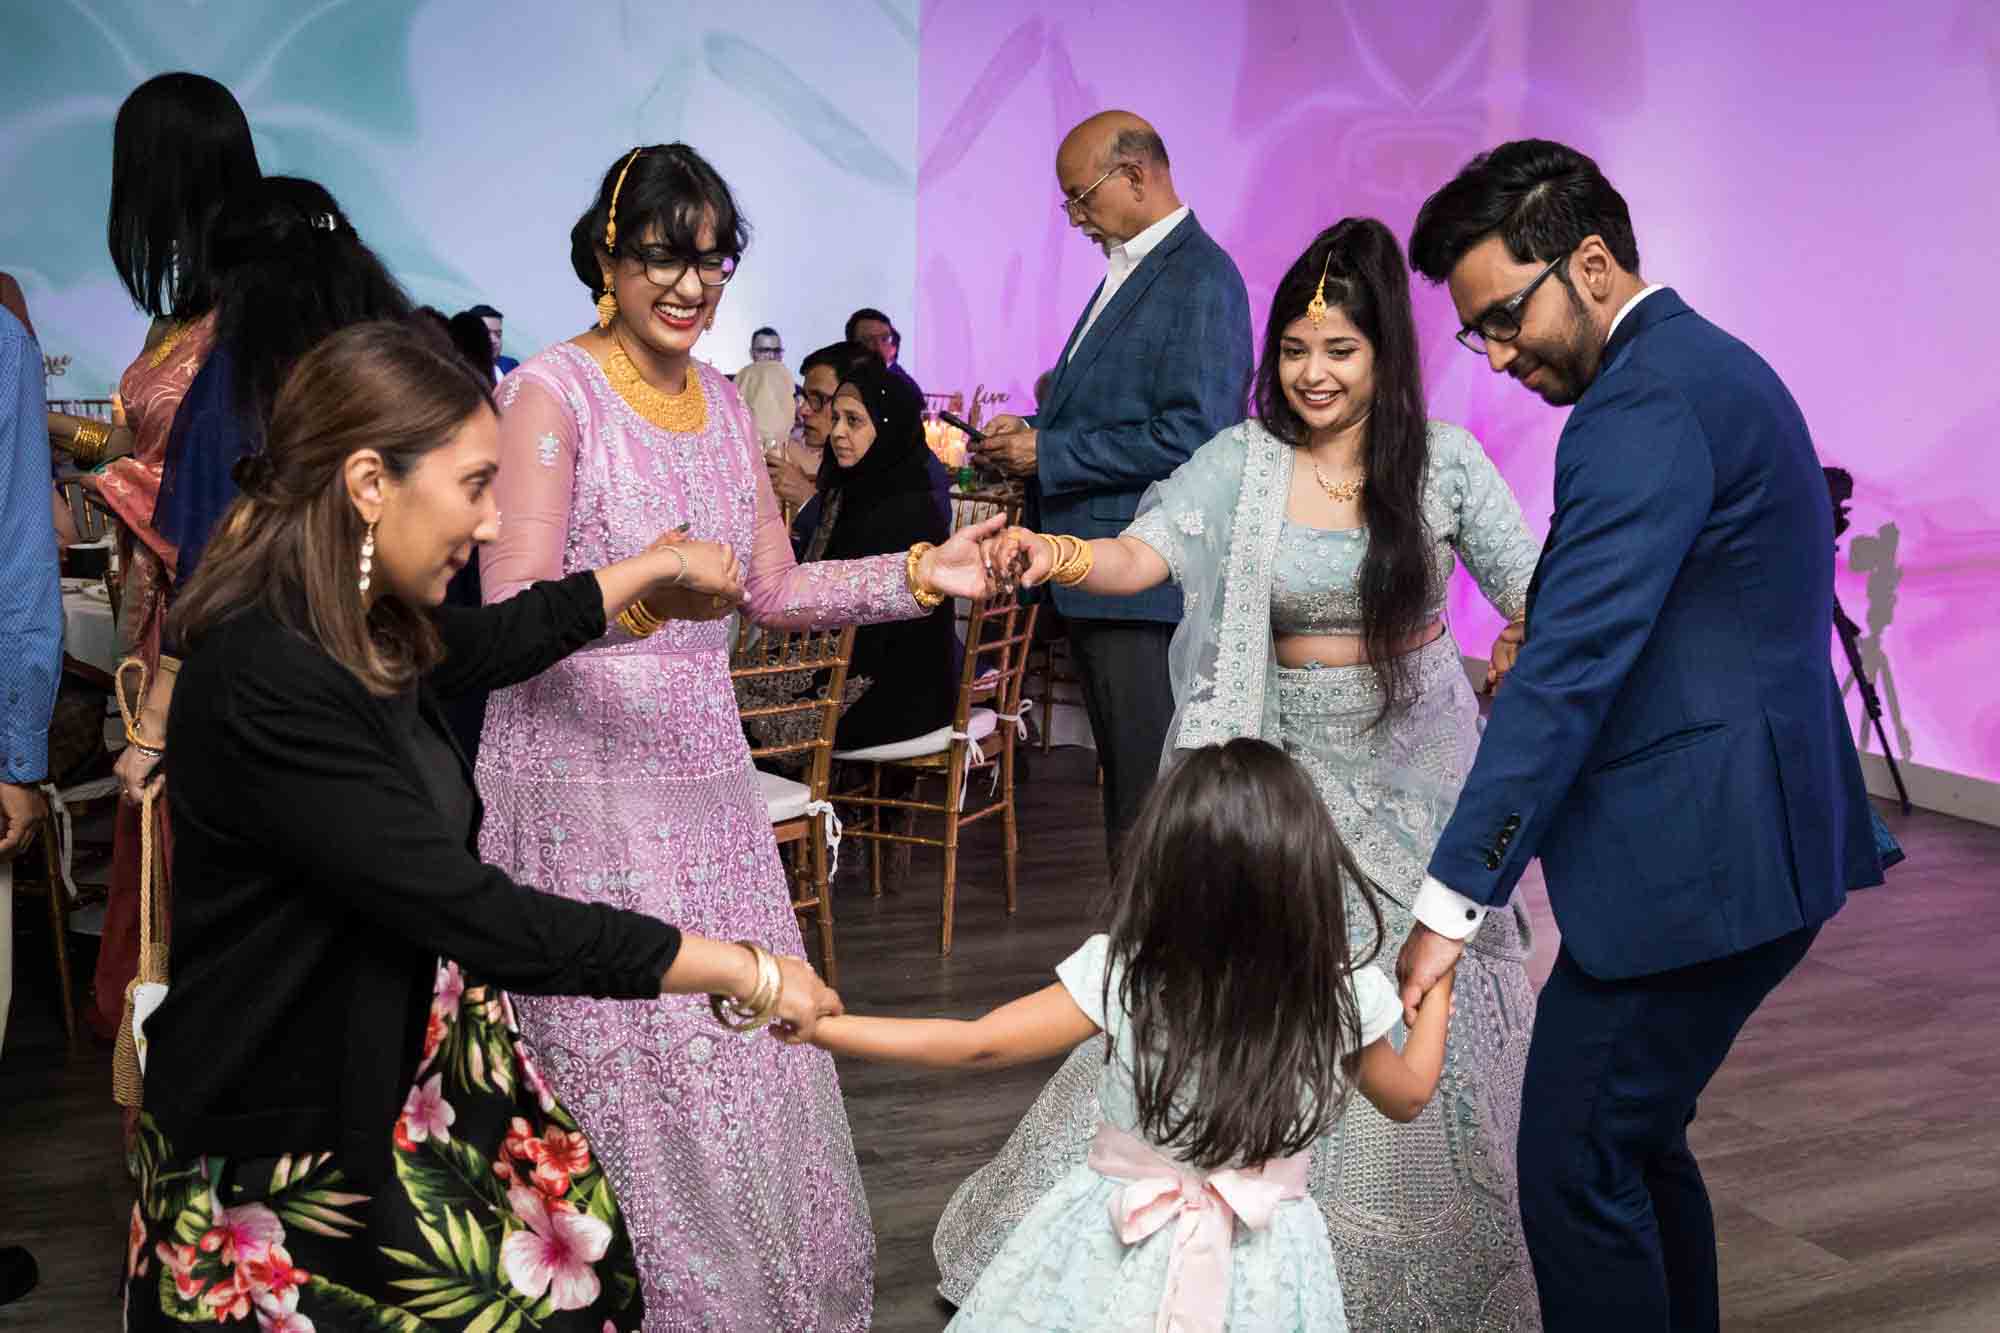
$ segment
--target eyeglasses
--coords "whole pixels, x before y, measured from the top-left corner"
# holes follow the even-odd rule
[[[1460,344],[1476,354],[1486,355],[1488,343],[1510,343],[1518,337],[1522,326],[1521,313],[1539,286],[1569,258],[1570,252],[1566,252],[1552,261],[1528,284],[1512,297],[1490,308],[1471,324],[1462,327],[1455,336]]]
[[[1059,206],[1066,215],[1075,216],[1077,210],[1084,206],[1084,202],[1098,187],[1128,164],[1124,162],[1118,162],[1113,164],[1087,188],[1075,195],[1063,194],[1059,201]]]
[[[690,258],[663,247],[638,247],[627,253],[643,267],[648,281],[663,288],[675,286],[691,266],[695,269],[699,281],[703,286],[720,287],[729,282],[737,268],[738,260],[733,254],[709,253]]]
[[[834,395],[826,394],[811,390],[806,390],[801,394],[807,410],[815,414],[825,410],[832,401]]]
[[[753,344],[751,351],[753,359],[767,359],[774,360],[782,358],[784,350],[781,344],[769,344],[757,345]]]

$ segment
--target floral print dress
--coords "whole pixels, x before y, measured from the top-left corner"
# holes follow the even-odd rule
[[[643,1306],[630,1239],[609,1181],[584,1134],[551,1092],[524,1045],[507,994],[464,977],[455,962],[439,963],[419,1066],[393,1133],[393,1178],[372,1196],[357,1191],[335,1153],[307,1152],[255,1159],[178,1154],[149,1116],[143,1117],[136,1157],[141,1194],[130,1219],[125,1327],[134,1331],[223,1323],[273,1333],[387,1330],[393,1333],[513,1333],[519,1329],[622,1333],[642,1327]]]

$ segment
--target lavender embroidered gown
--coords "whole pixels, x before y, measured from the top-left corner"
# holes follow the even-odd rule
[[[698,996],[635,1003],[515,996],[524,1031],[563,1103],[575,1114],[607,1168],[631,1231],[651,1330],[861,1330],[870,1323],[874,1239],[832,1059],[821,1051],[725,1033]],[[619,627],[533,681],[491,696],[476,772],[486,808],[481,855],[526,883],[569,897],[635,909],[712,938],[754,940],[777,953],[804,953],[727,674],[732,622],[674,622],[636,642]],[[709,418],[701,434],[672,433],[644,421],[619,397],[586,351],[565,342],[521,365],[501,385],[500,539],[481,554],[485,597],[501,600],[531,581],[589,569],[638,553],[665,529],[689,522],[691,539],[729,542],[743,559],[749,613],[761,623],[800,627],[914,617],[901,555],[796,566],[743,401],[724,377],[700,365]]]

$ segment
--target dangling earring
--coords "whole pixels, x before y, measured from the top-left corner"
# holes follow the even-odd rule
[[[371,521],[368,525],[360,550],[358,589],[365,596],[371,585],[371,575],[375,546],[375,522]]]
[[[619,306],[616,297],[608,281],[604,291],[596,301],[597,325],[599,329],[608,329],[618,312]]]
[[[712,311],[707,317],[704,326],[704,331],[712,330],[714,326],[715,318]]]

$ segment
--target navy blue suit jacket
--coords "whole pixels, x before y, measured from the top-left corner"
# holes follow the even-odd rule
[[[1881,882],[1865,790],[1830,663],[1833,541],[1828,495],[1804,418],[1776,373],[1751,349],[1697,315],[1671,290],[1658,290],[1629,312],[1605,347],[1598,377],[1576,404],[1557,445],[1554,524],[1530,593],[1527,646],[1498,693],[1474,766],[1429,867],[1439,881],[1480,902],[1504,904],[1531,857],[1540,855],[1563,944],[1587,974],[1614,981],[1727,956],[1832,917],[1850,888]]]
[[[1251,370],[1250,320],[1246,288],[1236,265],[1190,213],[1133,269],[1091,328],[1064,359],[1032,423],[1038,431],[1038,524],[1044,531],[1094,538],[1117,536],[1130,523],[1147,486],[1170,475],[1204,443],[1244,418]],[[1068,616],[1174,622],[1181,618],[1181,593],[1170,584],[1132,597],[1107,598],[1055,587],[1056,606]],[[1081,330],[1101,283],[1076,323]]]

